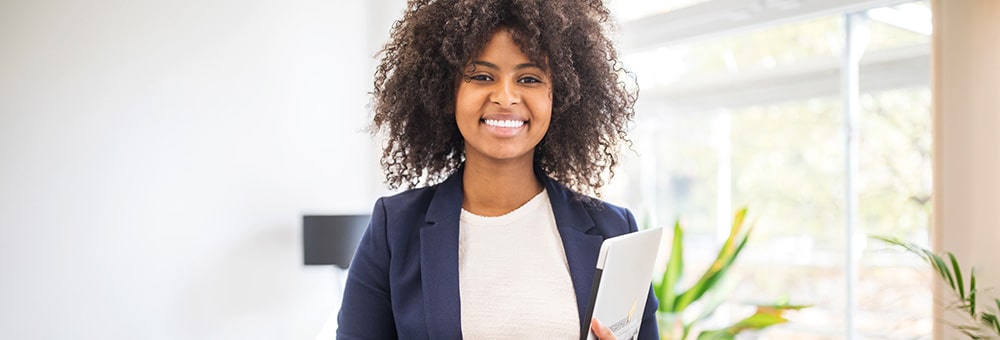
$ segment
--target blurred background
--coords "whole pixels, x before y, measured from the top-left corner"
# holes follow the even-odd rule
[[[402,0],[349,1],[3,1],[0,5],[0,302],[0,338],[19,339],[314,339],[339,305],[337,268],[302,265],[302,216],[309,214],[367,214],[376,198],[386,194],[378,165],[379,145],[366,132],[375,55],[404,6]],[[789,316],[791,322],[754,337],[784,339],[930,339],[933,302],[931,272],[917,259],[867,240],[869,234],[890,235],[929,246],[932,205],[931,5],[926,1],[851,0],[779,1],[691,0],[656,1],[612,0],[623,60],[641,89],[630,149],[603,198],[632,209],[644,227],[668,227],[680,219],[687,228],[688,278],[709,263],[727,234],[733,211],[746,205],[759,224],[731,280],[732,299],[714,318],[719,325],[733,322],[748,304],[787,301],[815,306]]]
[[[932,323],[932,284],[930,272],[918,258],[887,250],[877,241],[869,242],[868,235],[892,235],[929,247],[932,181],[930,61],[932,20],[928,1],[697,1],[648,2],[621,0],[617,2],[626,67],[634,71],[640,88],[633,151],[606,192],[608,199],[631,208],[645,225],[670,227],[679,219],[685,228],[685,278],[693,282],[714,259],[718,248],[729,234],[733,211],[746,206],[758,225],[723,289],[733,294],[707,325],[721,328],[752,314],[756,304],[794,303],[814,306],[788,316],[792,321],[756,336],[783,339],[930,339]]]
[[[0,1],[0,272],[0,337],[11,339],[313,339],[339,302],[335,272],[331,266],[303,266],[301,231],[303,214],[368,213],[382,188],[373,141],[365,132],[375,53],[403,5],[353,1]]]

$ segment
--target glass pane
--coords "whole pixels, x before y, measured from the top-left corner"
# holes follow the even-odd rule
[[[927,87],[898,89],[874,93],[867,93],[862,96],[863,118],[861,133],[860,175],[859,182],[861,231],[865,234],[897,237],[929,248],[929,229],[932,209],[931,138],[930,91]],[[863,252],[858,287],[859,331],[871,338],[896,339],[929,339],[932,325],[932,283],[931,268],[916,257],[896,248],[890,248],[876,240],[871,240]]]
[[[653,118],[644,118],[632,135],[634,144],[631,151],[624,152],[622,167],[604,193],[606,200],[627,206],[632,210],[640,224],[646,227],[671,227],[676,220],[682,217],[692,233],[707,232],[713,240],[715,227],[717,155],[714,138],[713,115],[687,114],[683,115],[663,115]]]
[[[870,34],[869,50],[878,50],[917,45],[925,45],[930,43],[930,35],[932,30],[931,11],[926,1],[907,3],[894,6],[877,8],[866,11],[866,24],[869,28]]]
[[[652,87],[702,81],[708,78],[728,77],[740,73],[774,69],[793,64],[821,60],[836,62],[842,41],[841,37],[841,17],[831,16],[739,34],[723,38],[700,41],[690,44],[670,46],[631,54],[625,58],[626,65],[638,74],[640,88],[647,89]]]
[[[784,334],[785,338],[839,339],[843,337],[845,308],[844,245],[844,160],[842,107],[838,97],[808,99],[766,106],[743,108],[733,112],[733,153],[733,200],[735,206],[749,206],[757,221],[752,238],[744,250],[733,277],[739,281],[731,300],[747,304],[773,304],[783,300],[796,304],[808,304],[812,307],[789,316],[792,321],[789,326],[776,329],[774,334]],[[734,314],[732,322],[748,315]]]
[[[605,199],[633,209],[643,226],[669,227],[680,217],[686,228],[684,286],[698,278],[713,259],[729,228],[727,220],[735,209],[748,205],[756,229],[727,281],[715,291],[726,301],[702,327],[721,327],[751,315],[755,304],[791,303],[813,305],[805,310],[786,315],[791,322],[752,335],[772,339],[844,339],[848,312],[846,290],[845,147],[842,99],[838,89],[843,27],[842,14],[728,36],[625,55],[625,65],[636,74],[642,90],[633,137],[635,153],[626,153],[617,176],[605,190]],[[923,77],[930,65],[921,64],[929,53],[929,13],[926,1],[866,11],[867,45],[861,68],[861,108],[858,192],[859,214],[858,239],[853,240],[861,252],[854,318],[858,336],[865,339],[929,339],[932,319],[931,271],[915,257],[863,237],[867,235],[888,235],[927,245],[931,210],[930,121],[930,93]]]
[[[877,86],[868,87],[871,93],[863,93],[860,99],[862,114],[860,129],[859,177],[857,181],[859,193],[859,232],[864,235],[880,235],[896,237],[925,246],[929,244],[932,187],[931,146],[931,96],[929,88],[929,51],[931,27],[931,14],[926,1],[868,10],[864,24],[870,29],[870,39],[862,64],[869,60],[894,60],[896,64],[909,63],[913,69],[900,72],[884,72],[892,67],[862,67],[861,80],[864,88],[866,83],[907,83],[900,80],[909,78],[909,86],[881,89]],[[859,335],[872,339],[930,339],[933,321],[933,276],[930,268],[916,257],[875,240],[860,243],[862,250],[857,287],[858,309],[856,318]]]

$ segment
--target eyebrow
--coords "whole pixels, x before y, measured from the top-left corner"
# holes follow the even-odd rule
[[[499,67],[495,64],[485,61],[474,60],[470,63],[473,65],[477,65],[493,69],[499,70]],[[544,71],[544,68],[537,64],[533,63],[523,63],[515,66],[514,69],[519,70],[527,68],[537,68]]]

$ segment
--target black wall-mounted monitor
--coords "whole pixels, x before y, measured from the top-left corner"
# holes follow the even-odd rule
[[[304,265],[334,265],[344,268],[348,268],[362,236],[368,226],[370,215],[304,215],[303,220],[303,237]]]

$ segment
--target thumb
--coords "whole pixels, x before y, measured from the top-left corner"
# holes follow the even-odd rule
[[[617,340],[617,339],[610,329],[601,324],[597,318],[593,318],[591,324],[591,329],[597,337],[602,340]]]

